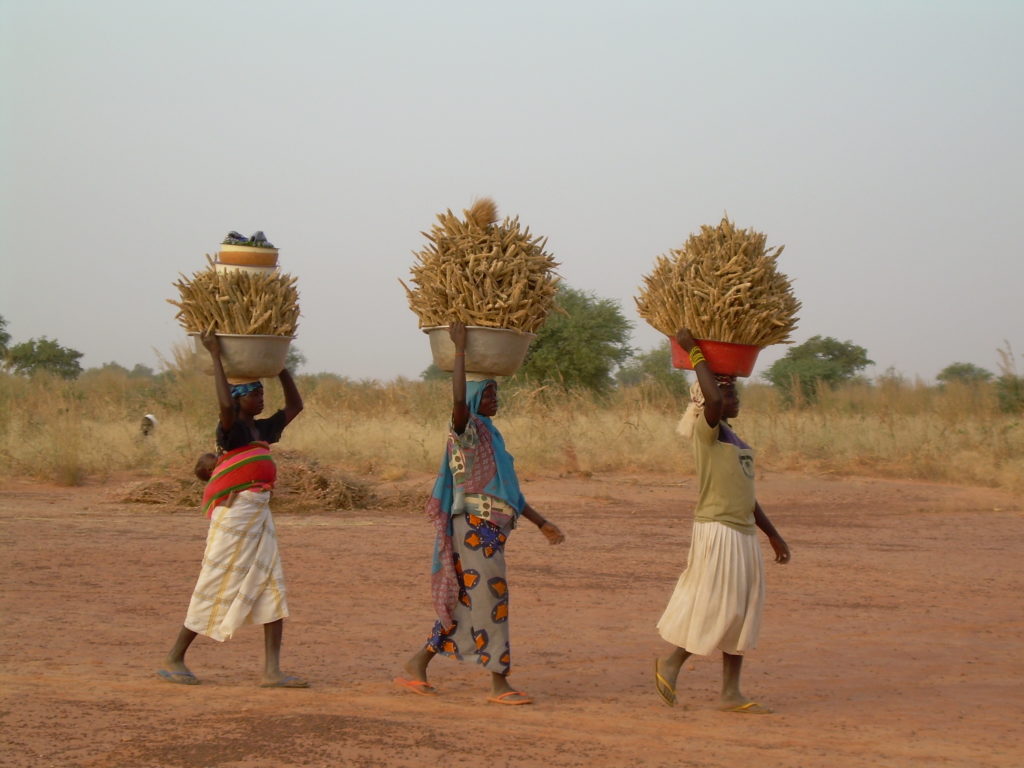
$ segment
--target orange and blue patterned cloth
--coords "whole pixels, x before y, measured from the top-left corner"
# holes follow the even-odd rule
[[[463,661],[473,659],[490,671],[507,676],[511,667],[509,632],[509,593],[503,549],[507,540],[507,529],[471,514],[464,514],[453,518],[453,562],[458,581],[457,600],[452,612],[452,623],[447,627],[439,620],[435,623],[426,644],[432,651]]]
[[[432,571],[432,597],[436,613],[444,627],[451,627],[453,620],[452,614],[459,595],[459,581],[455,570],[452,538],[454,517],[463,515],[466,510],[455,502],[468,495],[485,495],[499,501],[501,510],[510,510],[517,519],[526,504],[515,471],[513,457],[508,453],[502,436],[489,418],[478,413],[482,394],[488,385],[496,386],[496,382],[489,380],[467,382],[467,402],[470,412],[470,422],[461,437],[450,430],[431,497],[425,511],[435,528],[436,535]],[[458,484],[453,469],[453,456],[466,463],[459,472]]]

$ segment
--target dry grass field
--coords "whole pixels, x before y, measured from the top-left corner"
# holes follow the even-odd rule
[[[772,387],[750,383],[742,390],[743,406],[735,427],[758,450],[760,466],[767,469],[906,478],[1024,491],[1024,418],[1000,412],[991,385],[934,387],[885,380],[877,385],[856,384],[824,393],[817,404],[784,408]],[[72,486],[129,470],[151,475],[188,477],[196,455],[211,448],[216,413],[210,378],[174,369],[158,379],[131,378],[116,371],[94,371],[73,382],[39,377],[30,379],[0,374],[0,456],[16,475]],[[693,470],[687,449],[674,430],[686,402],[653,385],[624,388],[602,398],[586,392],[505,388],[498,420],[522,473],[582,474],[642,471],[688,474]],[[284,447],[369,480],[391,480],[436,468],[449,406],[449,386],[439,381],[354,382],[331,376],[299,376],[307,410],[289,429]],[[138,429],[142,415],[153,412],[160,422],[154,435],[144,438]],[[275,382],[268,382],[267,413],[280,404],[280,391]]]

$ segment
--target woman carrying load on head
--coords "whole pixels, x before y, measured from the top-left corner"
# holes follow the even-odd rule
[[[220,415],[216,433],[219,456],[208,454],[201,456],[195,472],[208,481],[202,502],[210,523],[201,571],[182,628],[158,675],[169,682],[193,685],[199,682],[185,663],[185,654],[198,633],[223,642],[245,624],[264,625],[265,653],[262,687],[306,688],[309,684],[301,678],[285,675],[280,668],[283,622],[288,613],[282,567],[269,503],[277,472],[268,445],[279,441],[283,430],[303,408],[302,398],[287,368],[278,374],[285,397],[285,407],[264,420],[254,418],[263,411],[263,386],[258,380],[229,386],[221,362],[219,341],[214,334],[203,334],[202,341],[211,354]]]
[[[504,553],[505,541],[521,516],[537,526],[552,545],[564,541],[563,533],[528,504],[521,493],[512,458],[491,419],[498,410],[497,384],[493,379],[466,382],[465,364],[466,328],[454,322],[448,331],[456,349],[452,378],[453,404],[451,428],[427,513],[436,530],[432,585],[433,602],[438,618],[425,645],[403,665],[410,678],[395,678],[397,684],[416,694],[434,695],[438,692],[427,680],[427,667],[438,653],[463,661],[473,659],[491,672],[492,692],[488,702],[511,705],[529,704],[532,699],[510,686],[509,594]]]
[[[699,493],[687,565],[657,626],[661,636],[675,647],[666,658],[655,660],[655,689],[669,707],[676,703],[676,681],[682,665],[691,654],[706,655],[720,649],[723,654],[723,680],[719,707],[725,711],[755,714],[770,713],[771,709],[747,698],[739,691],[743,654],[756,646],[764,597],[764,565],[756,534],[757,527],[766,534],[779,564],[790,562],[790,550],[756,500],[754,489],[753,450],[733,432],[726,420],[738,415],[740,402],[735,389],[735,377],[716,375],[709,367],[690,331],[682,328],[675,338],[689,352],[697,380],[691,389],[691,402],[679,426],[680,434],[692,440],[699,482]]]

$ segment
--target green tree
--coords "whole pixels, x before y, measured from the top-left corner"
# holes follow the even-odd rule
[[[680,395],[687,394],[689,387],[689,382],[685,374],[672,366],[671,351],[669,341],[663,345],[636,355],[619,369],[616,375],[617,382],[622,386],[634,386],[646,383],[653,383],[661,386],[671,393]]]
[[[944,384],[955,382],[970,384],[986,382],[993,378],[993,373],[971,363],[955,362],[945,367],[936,377],[938,381]]]
[[[814,401],[820,386],[834,387],[855,377],[858,372],[875,362],[868,358],[866,349],[847,341],[843,342],[831,337],[816,335],[805,342],[790,349],[785,357],[775,362],[762,376],[780,391],[787,402],[792,402],[797,394],[794,390],[794,384],[798,383],[800,395],[808,401]]]
[[[1002,411],[1009,413],[1024,413],[1024,377],[1009,375],[1002,375],[996,381],[996,390],[999,406]]]
[[[1000,375],[996,380],[996,391],[1000,409],[1005,412],[1012,413],[1024,413],[1024,376],[1018,375],[1013,351],[1009,342],[1004,340],[1004,346],[996,350],[999,356]]]
[[[306,365],[307,361],[305,356],[298,347],[293,344],[289,347],[285,362],[285,367],[294,375],[298,370]]]
[[[89,372],[106,372],[124,375],[127,376],[129,372],[127,368],[116,362],[110,361],[97,368],[91,368],[86,371]]]
[[[155,374],[153,369],[145,365],[136,363],[128,375],[132,378],[152,378]]]
[[[79,361],[83,353],[62,346],[55,341],[44,337],[21,343],[9,348],[6,357],[6,365],[17,374],[32,375],[42,370],[67,379],[75,379],[82,371]]]
[[[632,350],[628,344],[631,325],[615,300],[598,298],[594,294],[562,285],[556,300],[564,313],[553,312],[533,343],[523,367],[517,376],[520,380],[557,383],[567,388],[582,387],[596,391],[605,391],[614,384],[613,371],[630,357]]]
[[[435,363],[431,362],[420,374],[420,378],[425,381],[441,380],[450,377],[449,373],[440,369]]]
[[[10,334],[6,331],[7,323],[6,319],[0,316],[0,358],[5,357],[8,350],[8,346],[10,342],[11,338]]]

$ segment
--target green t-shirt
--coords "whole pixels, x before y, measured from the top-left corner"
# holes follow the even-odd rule
[[[713,428],[709,426],[705,417],[701,415],[697,418],[693,434],[693,446],[699,481],[699,495],[695,517],[700,522],[719,522],[740,531],[753,534],[756,530],[754,515],[755,498],[754,479],[754,450],[748,446],[723,422]]]

